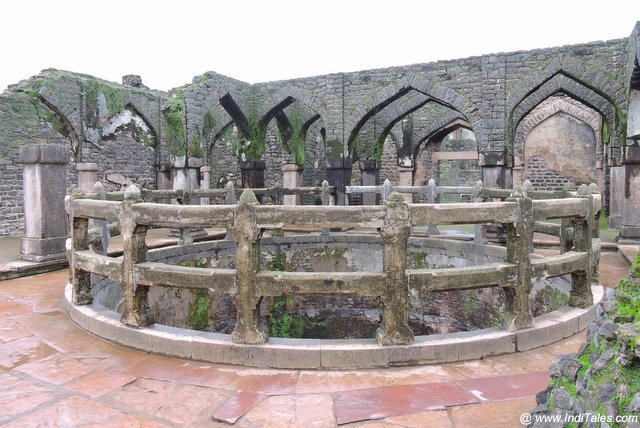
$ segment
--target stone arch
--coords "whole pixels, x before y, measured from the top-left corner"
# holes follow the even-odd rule
[[[573,57],[567,57],[560,55],[550,61],[544,68],[532,73],[514,85],[507,98],[505,107],[507,112],[511,112],[526,98],[554,76],[560,74],[564,74],[570,78],[579,82],[589,82],[583,85],[593,88],[593,91],[608,98],[611,103],[623,104],[625,99],[625,91],[623,86],[619,84],[615,78],[599,70],[589,68],[581,61]]]
[[[602,117],[598,112],[571,98],[562,94],[559,94],[548,97],[532,110],[519,122],[515,132],[513,149],[514,159],[514,166],[524,165],[524,142],[530,131],[545,120],[559,112],[565,113],[587,124],[594,130],[596,141],[596,160],[603,161],[602,121]]]
[[[365,102],[358,106],[354,113],[345,119],[345,130],[349,136],[348,142],[349,153],[353,148],[353,142],[360,128],[375,114],[395,101],[401,98],[413,90],[420,92],[436,102],[459,112],[475,127],[479,130],[481,119],[477,107],[468,99],[454,90],[416,77],[403,77],[379,90]]]
[[[157,120],[158,118],[159,112],[162,107],[162,101],[159,100],[153,103],[149,103],[139,99],[138,97],[130,97],[129,102],[124,106],[135,112],[139,117],[143,119],[146,124],[151,130],[157,141],[160,142],[161,130],[160,120]],[[152,107],[158,109],[153,112]],[[156,118],[155,121],[151,119]]]
[[[442,184],[442,162],[455,165],[454,170],[464,164],[464,173],[459,178],[463,175],[472,182],[479,180],[478,153],[478,142],[476,138],[464,138],[456,139],[458,144],[463,143],[463,147],[452,147],[446,150],[442,145],[446,136],[461,128],[472,131],[472,127],[463,115],[456,111],[450,109],[445,116],[441,117],[436,121],[430,123],[420,131],[414,151],[414,168],[413,177],[415,185],[426,185],[431,178],[435,179],[438,184]],[[444,152],[458,153],[452,157],[446,156]],[[468,174],[472,170],[477,170],[475,178]],[[470,150],[475,152],[472,157],[468,157]],[[441,156],[435,157],[437,151]],[[459,181],[454,185],[461,185]],[[453,177],[448,173],[449,178]]]
[[[274,93],[273,93],[263,102],[258,110],[258,114],[261,118],[276,110],[282,109],[296,101],[300,102],[318,114],[323,118],[327,117],[327,109],[325,104],[318,98],[311,95],[307,92],[294,85],[287,85]]]
[[[108,188],[116,191],[132,183],[136,183],[145,188],[155,188],[157,182],[156,169],[159,163],[160,146],[157,136],[146,119],[130,103],[113,115],[101,129],[98,163],[99,168],[102,172]]]
[[[159,140],[157,132],[155,128],[145,116],[131,103],[127,103],[124,108],[112,116],[102,128],[102,138],[115,132],[119,128],[131,124],[135,134],[147,145],[157,149]]]
[[[511,122],[515,128],[519,123],[529,112],[544,100],[557,93],[561,92],[566,94],[599,112],[606,118],[608,123],[612,124],[616,124],[616,111],[614,105],[606,98],[575,80],[562,74],[557,74],[542,85],[534,92],[524,99],[514,109],[511,113]]]
[[[617,116],[619,106],[625,104],[625,92],[624,87],[609,75],[599,70],[588,67],[581,61],[573,57],[567,57],[560,55],[552,60],[543,68],[529,75],[514,85],[506,101],[506,110],[508,114],[508,125],[506,129],[506,141],[512,141],[517,126],[524,116],[544,99],[557,92],[564,92],[598,111],[604,116],[611,127],[618,125]],[[611,135],[615,138],[615,132]]]

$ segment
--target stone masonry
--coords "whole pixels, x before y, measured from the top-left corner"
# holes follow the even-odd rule
[[[359,161],[374,161],[380,163],[379,179],[401,180],[397,167],[408,168],[420,182],[436,177],[436,168],[428,159],[448,134],[461,128],[471,131],[484,173],[486,186],[510,186],[523,180],[527,137],[557,113],[566,114],[596,136],[595,159],[583,159],[592,164],[605,201],[609,192],[608,168],[625,163],[625,147],[637,142],[640,28],[637,24],[630,37],[609,41],[488,55],[429,63],[254,84],[249,84],[210,71],[195,77],[192,82],[167,93],[146,88],[139,76],[129,75],[119,84],[80,74],[52,69],[10,87],[0,97],[0,234],[17,234],[23,231],[21,168],[17,161],[18,147],[27,144],[60,144],[69,147],[71,155],[67,181],[71,189],[77,183],[75,163],[95,163],[99,165],[98,179],[115,188],[131,184],[154,189],[177,155],[202,159],[211,169],[209,186],[215,188],[240,179],[238,160],[265,160],[265,185],[282,184],[282,164],[295,162],[303,165],[302,186],[314,186],[326,178],[341,192],[344,184],[360,184]],[[537,107],[542,105],[548,113],[544,118]],[[562,100],[549,108],[550,100]],[[571,177],[565,170],[558,173]]]

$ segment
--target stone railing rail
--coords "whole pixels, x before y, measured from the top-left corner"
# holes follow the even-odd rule
[[[382,322],[376,336],[380,345],[401,345],[411,343],[415,337],[408,326],[409,289],[422,289],[434,292],[493,287],[503,288],[506,300],[503,327],[510,332],[529,327],[534,323],[528,302],[533,280],[570,274],[572,285],[569,302],[571,306],[586,308],[592,304],[591,279],[598,259],[600,242],[592,237],[594,214],[601,209],[600,195],[592,188],[583,185],[572,198],[533,201],[522,187],[514,189],[505,201],[473,203],[433,204],[407,204],[402,194],[392,193],[382,206],[284,206],[260,205],[252,191],[245,189],[237,205],[169,205],[144,202],[138,189],[132,185],[124,193],[122,202],[90,199],[70,196],[66,199],[70,228],[69,260],[70,264],[71,301],[77,306],[92,303],[90,273],[103,275],[121,283],[124,296],[123,324],[140,328],[152,324],[153,320],[147,298],[149,287],[164,286],[211,290],[229,295],[237,308],[237,323],[231,338],[232,342],[244,344],[262,344],[268,340],[268,334],[260,325],[258,306],[262,296],[299,295],[349,295],[382,297]],[[260,269],[260,241],[264,230],[281,228],[286,225],[325,228],[368,227],[379,230],[383,245],[383,268],[381,272],[281,272]],[[506,256],[503,262],[459,268],[424,269],[407,269],[407,244],[411,228],[437,224],[485,224],[501,224],[506,234]],[[231,237],[236,243],[235,269],[195,268],[147,262],[146,234],[149,227],[187,228],[224,227],[232,231]],[[530,247],[535,222],[556,218],[568,219],[574,231],[573,247],[562,254],[531,260]],[[119,223],[124,243],[123,255],[116,258],[98,254],[88,248],[88,232],[89,218]]]
[[[430,179],[427,186],[393,186],[387,178],[381,186],[345,186],[345,193],[349,194],[360,193],[371,193],[378,194],[382,203],[386,200],[389,195],[393,192],[408,194],[416,194],[423,195],[426,199],[427,203],[435,203],[437,195],[446,194],[471,195],[472,199],[477,198],[483,188],[483,184],[480,180],[473,186],[437,186],[434,179]]]
[[[214,198],[224,198],[226,204],[235,204],[245,189],[241,188],[235,188],[232,182],[228,182],[224,189],[173,189],[155,190],[141,189],[141,198],[145,201],[154,201],[170,199],[175,199],[181,204],[188,204],[195,198],[205,199]],[[286,188],[277,186],[266,188],[251,189],[256,196],[265,196],[270,197],[275,204],[282,205],[284,196],[286,195],[301,196],[319,196],[323,205],[329,205],[330,199],[335,193],[335,187],[329,185],[327,181],[323,181],[322,186],[312,187],[308,187]],[[124,192],[105,192],[102,184],[98,182],[92,191],[84,196],[91,199],[102,199],[112,201],[122,201],[124,197]]]

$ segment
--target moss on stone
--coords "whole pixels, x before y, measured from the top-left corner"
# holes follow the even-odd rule
[[[192,329],[199,330],[204,330],[208,327],[209,319],[209,312],[211,308],[211,299],[206,290],[197,290],[194,294],[195,297],[193,302],[189,306],[187,323]]]

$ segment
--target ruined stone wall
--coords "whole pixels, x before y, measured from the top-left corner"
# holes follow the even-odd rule
[[[0,234],[18,233],[22,226],[21,174],[15,162],[18,145],[40,142],[59,143],[70,146],[74,162],[97,162],[100,168],[99,179],[110,171],[145,186],[155,187],[154,168],[169,165],[178,147],[169,147],[170,132],[184,132],[179,144],[191,156],[201,157],[213,168],[211,187],[217,187],[220,178],[237,181],[240,177],[235,156],[222,140],[237,114],[269,120],[268,127],[272,132],[264,159],[267,164],[266,185],[281,184],[281,165],[288,160],[275,131],[274,114],[294,101],[320,116],[307,136],[307,155],[303,175],[303,185],[318,185],[324,177],[326,158],[354,157],[354,140],[367,120],[388,107],[383,119],[392,122],[410,111],[417,98],[426,97],[441,109],[417,110],[432,124],[461,117],[473,131],[482,152],[508,150],[514,139],[517,126],[534,107],[558,92],[564,92],[590,106],[605,118],[610,128],[609,150],[615,150],[624,134],[617,125],[623,122],[616,112],[626,112],[630,53],[628,39],[507,53],[348,73],[340,73],[274,82],[250,84],[211,72],[196,76],[191,83],[167,93],[150,90],[138,79],[128,78],[124,86],[90,76],[50,69],[20,84],[10,87],[0,102],[0,161],[2,205],[0,209]],[[143,121],[147,130],[104,134],[104,128],[126,109]],[[398,151],[387,142],[383,154],[380,178],[397,182]],[[178,124],[168,125],[167,113],[173,105]],[[359,170],[354,168],[352,183],[359,184]],[[70,166],[69,181],[75,183],[75,173]],[[128,158],[134,151],[139,160],[135,163]],[[416,145],[410,155],[420,153]]]
[[[52,122],[47,121],[43,111],[38,111],[31,98],[27,95],[11,96],[5,93],[0,95],[0,235],[21,234],[24,228],[22,172],[22,167],[18,162],[18,150],[21,145],[36,143],[47,143],[71,147],[71,141],[57,130]],[[75,170],[71,164],[67,169],[67,177],[68,189],[75,187],[77,178]],[[40,117],[38,113],[44,117]]]

